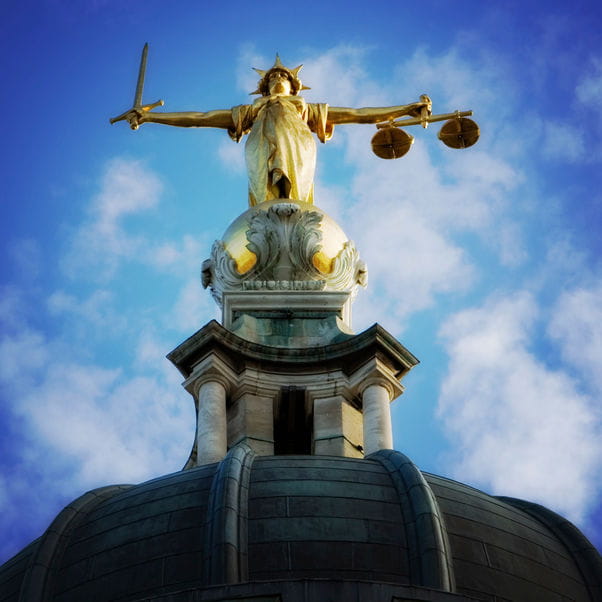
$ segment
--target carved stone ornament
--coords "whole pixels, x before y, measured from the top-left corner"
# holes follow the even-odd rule
[[[322,248],[322,213],[313,210],[305,211],[296,203],[283,202],[272,205],[267,211],[258,209],[250,215],[246,232],[247,247],[257,258],[255,263],[245,274],[240,274],[235,261],[229,253],[224,242],[219,240],[214,242],[210,258],[203,263],[202,282],[205,288],[209,287],[215,300],[221,307],[223,291],[264,290],[314,290],[349,291],[355,294],[358,285],[366,286],[367,270],[352,241],[346,241],[341,250],[334,259],[329,273],[322,273],[314,264],[313,258]]]

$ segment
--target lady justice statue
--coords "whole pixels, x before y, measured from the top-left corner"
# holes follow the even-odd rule
[[[313,204],[313,184],[316,160],[316,147],[312,131],[322,143],[331,138],[335,124],[390,122],[394,119],[405,115],[428,118],[431,110],[430,98],[422,96],[420,101],[406,105],[377,108],[360,108],[332,107],[322,103],[307,103],[298,93],[306,88],[299,78],[300,65],[292,70],[284,66],[277,55],[274,65],[266,71],[255,69],[261,77],[256,91],[251,94],[262,94],[255,102],[227,109],[204,112],[152,112],[162,101],[144,107],[141,102],[147,47],[144,48],[134,107],[111,122],[126,119],[134,130],[144,123],[151,122],[180,127],[212,127],[226,129],[231,138],[238,142],[244,135],[248,135],[245,147],[245,155],[249,181],[249,203],[251,207],[268,200],[291,199]]]

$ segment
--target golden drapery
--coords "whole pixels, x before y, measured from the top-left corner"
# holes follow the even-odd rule
[[[269,96],[259,98],[251,105],[240,105],[232,108],[232,119],[235,126],[228,131],[231,138],[238,142],[248,132],[245,153],[249,182],[249,205],[253,206],[264,201],[281,198],[277,183],[282,178],[286,178],[290,186],[289,199],[313,203],[313,184],[316,160],[316,147],[312,132],[316,134],[320,141],[324,142],[332,136],[334,125],[327,123],[328,105],[308,103],[300,96]]]

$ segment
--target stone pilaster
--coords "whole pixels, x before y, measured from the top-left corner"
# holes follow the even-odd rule
[[[245,392],[229,406],[227,418],[228,424],[228,449],[243,442],[258,455],[274,455],[274,402],[273,397]]]
[[[323,398],[314,399],[314,455],[330,455],[352,457],[363,457],[362,447],[363,439],[362,416],[360,411],[350,405],[342,395]]]

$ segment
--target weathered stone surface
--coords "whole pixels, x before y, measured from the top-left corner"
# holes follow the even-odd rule
[[[314,400],[314,454],[354,457],[363,457],[363,424],[361,412],[352,406],[341,396],[332,396],[325,398],[318,398]]]
[[[243,442],[260,455],[300,453],[326,454],[353,457],[363,457],[366,436],[370,452],[392,447],[389,403],[404,391],[399,381],[419,361],[382,328],[376,325],[364,332],[335,343],[308,348],[274,347],[244,340],[215,322],[211,322],[168,355],[186,378],[184,386],[193,395],[198,413],[196,441],[185,468],[217,461],[224,453],[222,421],[217,408],[227,413],[226,447]],[[294,404],[309,424],[297,428],[296,433],[280,426],[298,422],[287,414]],[[304,440],[297,440],[294,435],[303,433]],[[365,401],[362,415],[362,402],[365,395]]]
[[[122,490],[93,503],[73,506],[47,534],[0,568],[0,601],[39,599],[67,602],[118,600],[211,601],[279,599],[283,602],[314,600],[411,601],[453,602],[472,599],[528,601],[595,601],[599,556],[581,535],[538,508],[489,496],[472,488],[434,475],[422,474],[409,459],[395,451],[379,452],[370,459],[315,456],[256,456],[248,447],[233,448],[224,462],[184,471]],[[33,584],[43,597],[27,598]],[[446,570],[453,591],[444,592]],[[55,537],[65,516],[63,537]],[[438,574],[441,584],[435,589],[431,583]],[[47,541],[44,554],[39,553],[41,541]]]
[[[222,460],[227,452],[226,391],[223,384],[217,380],[208,380],[200,386],[198,394],[198,414],[196,442],[197,446],[197,465],[204,465]]]
[[[594,570],[573,552],[540,520],[498,498],[494,498],[474,489],[427,473],[426,478],[435,494],[447,529],[458,591],[483,599],[494,594],[509,600],[596,600],[594,576],[587,577],[587,572],[602,574],[602,562],[596,553],[599,570]]]
[[[273,401],[270,397],[256,395],[245,392],[228,407],[227,417],[228,429],[228,447],[243,443],[248,446],[258,455],[274,455],[274,414]]]
[[[365,388],[362,393],[364,424],[363,434],[364,440],[364,449],[367,456],[380,450],[393,448],[393,441],[391,420],[391,416],[389,406],[391,399],[389,391],[386,387],[379,383],[374,383]]]

